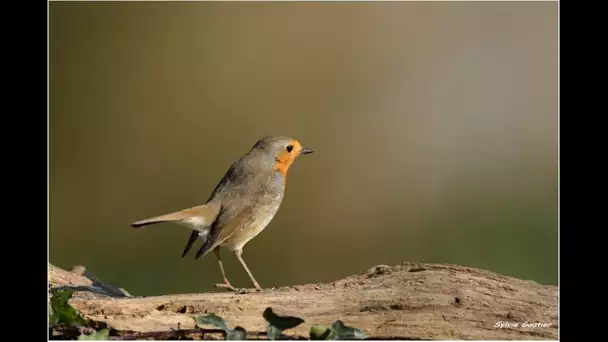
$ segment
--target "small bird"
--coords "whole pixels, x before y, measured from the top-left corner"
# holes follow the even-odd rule
[[[136,228],[164,222],[173,222],[182,224],[193,230],[182,254],[182,258],[188,253],[197,238],[201,238],[204,242],[195,255],[195,261],[212,250],[217,258],[224,282],[215,286],[236,291],[227,278],[220,255],[220,246],[233,251],[250,278],[256,290],[262,289],[242,257],[244,245],[259,234],[271,221],[277,212],[284,198],[287,173],[292,164],[302,155],[312,153],[312,149],[304,147],[298,140],[289,137],[275,136],[267,136],[257,141],[253,147],[230,167],[213,191],[205,204],[132,223],[131,226]]]

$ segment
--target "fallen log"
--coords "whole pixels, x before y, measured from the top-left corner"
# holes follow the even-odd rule
[[[375,266],[363,274],[355,275],[329,283],[299,285],[246,293],[216,292],[193,294],[180,294],[146,297],[130,297],[128,293],[103,284],[96,279],[91,281],[79,267],[71,273],[49,264],[51,288],[74,288],[78,290],[69,302],[87,319],[106,324],[124,338],[135,337],[173,339],[188,333],[190,338],[201,339],[205,332],[196,328],[193,318],[210,313],[223,317],[230,327],[241,326],[249,332],[248,337],[264,338],[267,324],[261,313],[270,306],[277,314],[301,317],[306,322],[283,333],[292,339],[308,338],[311,325],[330,325],[337,320],[362,330],[367,336],[377,339],[478,340],[524,340],[533,339],[558,340],[558,298],[557,287],[514,278],[479,269],[464,266],[422,263],[403,263],[396,266]]]

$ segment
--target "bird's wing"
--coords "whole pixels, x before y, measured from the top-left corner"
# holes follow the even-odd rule
[[[205,242],[197,252],[195,259],[198,259],[231,237],[240,229],[249,225],[253,219],[254,209],[254,204],[244,204],[242,205],[233,205],[228,209],[220,212],[213,227]]]
[[[219,213],[221,208],[219,204],[214,202],[208,202],[207,204],[200,206],[184,210],[178,213],[182,217],[182,221],[190,219],[190,223],[193,227],[197,227],[191,233],[188,241],[183,251],[181,258],[182,258],[188,253],[196,239],[204,233],[208,233],[210,227],[211,227]],[[203,235],[203,237],[207,234]]]
[[[182,253],[181,258],[184,258],[191,248],[193,244],[199,236],[199,232],[195,231],[192,231],[190,235],[189,239]]]

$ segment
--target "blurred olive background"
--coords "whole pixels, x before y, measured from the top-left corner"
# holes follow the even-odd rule
[[[114,2],[98,3],[50,2],[50,77],[50,262],[66,269],[81,263],[103,280],[123,287],[136,295],[208,291],[222,278],[213,254],[195,262],[193,254],[179,259],[190,232],[183,226],[166,224],[133,230],[130,222],[203,203],[231,163],[265,135],[289,135],[297,138],[317,153],[301,158],[291,169],[283,207],[266,230],[244,248],[244,256],[259,282],[266,287],[335,280],[347,275],[364,272],[373,265],[417,261],[465,264],[547,284],[556,284],[558,271],[557,110],[557,2],[226,3]],[[231,252],[222,253],[229,277],[235,286],[251,286],[247,275]]]

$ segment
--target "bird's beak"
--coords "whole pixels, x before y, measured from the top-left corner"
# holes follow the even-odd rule
[[[301,152],[299,153],[304,154],[309,154],[315,152],[312,149],[308,148],[302,148]]]

